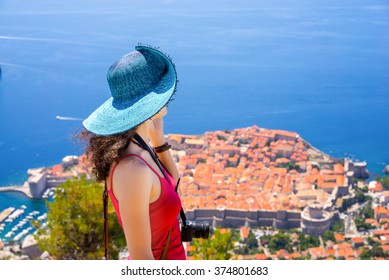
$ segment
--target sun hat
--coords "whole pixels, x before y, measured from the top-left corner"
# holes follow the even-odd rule
[[[97,135],[110,135],[115,134],[129,130],[139,125],[156,114],[169,102],[176,90],[177,78],[175,67],[169,57],[157,49],[148,46],[138,45],[135,50],[125,55],[115,62],[107,71],[107,79],[112,97],[110,98],[98,108],[87,118],[83,122],[85,129]]]

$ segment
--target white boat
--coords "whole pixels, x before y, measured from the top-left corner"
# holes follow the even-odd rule
[[[21,207],[22,209],[26,209],[27,208],[26,205],[22,205]]]
[[[19,223],[15,226],[18,228],[22,228],[24,226],[20,223]]]
[[[14,236],[14,232],[8,232],[5,236],[6,238],[10,238],[13,234]]]
[[[37,218],[39,221],[43,220],[47,218],[47,213],[46,213],[42,215]]]
[[[24,213],[24,210],[22,209],[19,209],[15,210],[11,215],[10,214],[8,218],[12,219],[16,219],[17,218]]]

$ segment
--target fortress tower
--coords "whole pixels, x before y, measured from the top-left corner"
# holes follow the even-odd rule
[[[332,219],[332,214],[328,212],[323,210],[323,205],[318,202],[313,202],[308,205],[301,213],[301,227],[306,234],[313,235],[320,235],[329,229]]]

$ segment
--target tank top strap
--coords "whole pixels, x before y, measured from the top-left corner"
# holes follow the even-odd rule
[[[136,154],[127,154],[118,159],[112,169],[110,180],[110,189],[112,189],[113,177],[114,172],[116,168],[122,159],[129,158],[127,157],[134,156],[142,160],[158,177],[158,178],[163,179],[159,174],[145,159],[140,156]]]

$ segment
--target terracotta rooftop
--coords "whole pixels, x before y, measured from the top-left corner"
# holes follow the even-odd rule
[[[181,178],[180,186],[182,191],[182,201],[185,209],[227,207],[235,209],[296,210],[305,203],[300,198],[292,193],[293,188],[298,191],[311,189],[315,181],[324,188],[343,183],[344,178],[342,165],[336,163],[331,171],[323,175],[317,168],[313,167],[308,158],[307,146],[297,133],[280,130],[263,129],[256,126],[237,129],[230,131],[208,132],[202,135],[169,134],[167,138],[179,144],[185,143],[193,146],[189,152],[173,150],[173,154],[177,161],[177,165]],[[81,155],[78,159],[78,173],[84,173],[90,170],[92,166],[86,155]],[[52,166],[52,173],[61,176],[73,176],[73,172],[63,172],[60,165]],[[298,171],[280,167],[292,162],[305,169]],[[195,146],[211,146],[204,150]]]
[[[344,242],[345,240],[345,238],[343,234],[339,234],[335,233],[334,235],[336,242]]]

